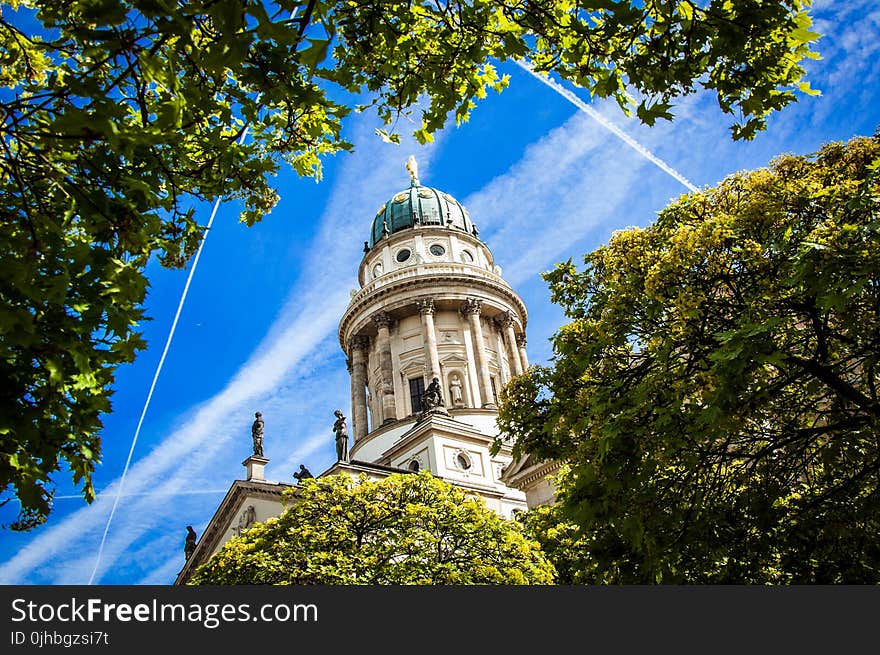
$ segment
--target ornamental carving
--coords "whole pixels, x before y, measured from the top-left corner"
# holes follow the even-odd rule
[[[420,314],[425,315],[429,314],[431,315],[435,314],[435,306],[433,298],[424,298],[426,299],[417,300],[416,305]]]
[[[505,328],[512,327],[515,323],[515,318],[512,312],[507,311],[495,318],[496,323],[501,326]]]
[[[390,315],[385,312],[381,311],[373,315],[372,318],[373,321],[378,328],[386,327],[390,327],[393,320]]]
[[[360,335],[352,337],[349,341],[349,350],[352,354],[356,350],[366,350],[369,346],[369,337]]]
[[[249,505],[242,513],[239,518],[237,529],[237,533],[239,536],[256,522],[256,513],[254,505]]]
[[[479,315],[481,312],[482,304],[482,300],[474,298],[468,298],[462,308],[462,312],[466,314],[474,314]]]

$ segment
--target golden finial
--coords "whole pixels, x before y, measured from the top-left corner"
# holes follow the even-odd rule
[[[413,184],[419,184],[418,173],[418,166],[415,157],[412,155],[410,155],[406,163],[406,168],[410,175]]]

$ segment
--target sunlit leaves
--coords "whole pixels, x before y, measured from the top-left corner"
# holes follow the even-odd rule
[[[546,276],[554,299],[572,320],[554,336],[555,358],[551,367],[536,367],[507,386],[498,424],[514,443],[514,453],[568,461],[572,473],[560,487],[560,519],[580,528],[564,542],[582,549],[584,569],[593,581],[641,582],[816,583],[880,581],[880,399],[877,394],[880,356],[880,247],[876,232],[880,213],[880,136],[827,146],[812,157],[781,156],[766,169],[736,174],[715,188],[681,197],[660,213],[653,226],[617,232],[608,244],[587,255],[582,271],[567,261]],[[540,540],[559,551],[559,540],[547,535]]]
[[[553,569],[534,542],[523,536],[516,522],[506,521],[487,508],[483,502],[425,472],[413,475],[395,474],[378,482],[362,477],[357,480],[344,474],[303,481],[290,500],[290,505],[279,518],[255,525],[243,535],[232,539],[193,575],[192,584],[547,584],[553,581]]]

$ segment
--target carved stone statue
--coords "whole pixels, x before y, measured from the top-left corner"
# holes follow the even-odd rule
[[[338,408],[334,413],[337,418],[333,426],[333,431],[335,434],[337,461],[348,461],[348,435],[346,425],[346,418]]]
[[[454,407],[458,407],[463,405],[462,384],[460,378],[456,375],[452,375],[449,382],[451,402]]]
[[[253,454],[259,457],[263,457],[263,447],[264,423],[262,419],[262,414],[259,412],[255,412],[255,420],[252,425],[253,450]]]
[[[192,526],[187,526],[187,533],[185,543],[185,559],[187,560],[191,557],[196,547],[197,535]]]
[[[301,463],[299,468],[300,468],[299,472],[294,472],[293,477],[299,481],[314,477],[308,469]]]
[[[425,410],[429,410],[444,406],[444,403],[438,377],[434,377],[432,381],[424,392],[422,405]]]
[[[239,519],[237,534],[240,535],[254,524],[256,520],[256,513],[254,505],[249,505],[242,513]]]

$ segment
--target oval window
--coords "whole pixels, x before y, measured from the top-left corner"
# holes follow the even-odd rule
[[[411,254],[409,249],[401,249],[396,255],[396,260],[401,263],[407,261]]]
[[[467,250],[463,250],[461,253],[461,258],[464,263],[474,263],[474,257],[471,252]]]
[[[456,457],[456,462],[459,467],[464,470],[468,470],[471,466],[470,459],[463,453],[459,453]]]
[[[442,245],[438,244],[434,244],[430,246],[430,253],[435,256],[441,256],[445,254],[445,249]]]

